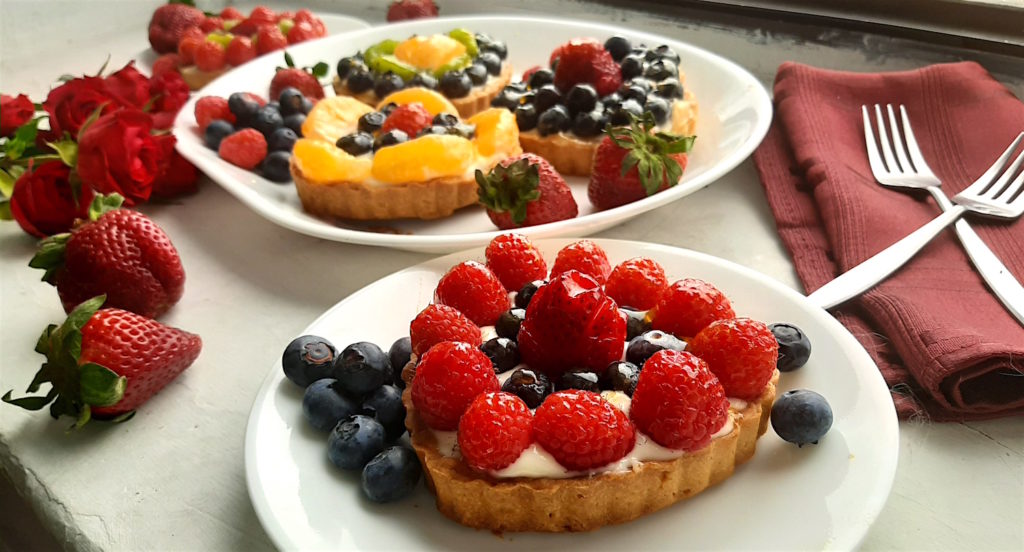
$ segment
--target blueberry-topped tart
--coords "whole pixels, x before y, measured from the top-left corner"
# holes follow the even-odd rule
[[[446,34],[436,34],[428,36],[414,36],[404,41],[384,40],[354,55],[339,60],[334,85],[337,94],[352,96],[369,105],[377,105],[381,99],[398,90],[408,87],[421,87],[439,91],[454,105],[462,117],[468,117],[490,107],[491,101],[511,79],[512,68],[508,62],[506,44],[481,33],[476,33],[463,29],[455,29]]]
[[[684,74],[679,68],[680,56],[666,44],[652,48],[641,44],[635,45],[622,36],[613,36],[602,44],[594,39],[575,39],[556,48],[550,57],[549,67],[527,70],[521,81],[508,84],[492,101],[493,106],[507,108],[515,113],[523,149],[548,159],[561,174],[584,176],[590,174],[593,156],[606,125],[629,125],[631,115],[652,114],[659,130],[685,136],[694,134],[697,117],[697,101],[693,94],[684,88]]]

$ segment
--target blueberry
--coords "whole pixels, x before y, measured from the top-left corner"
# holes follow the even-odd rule
[[[678,79],[678,69],[675,64],[668,60],[662,59],[656,59],[650,63],[643,73],[644,77],[654,81],[659,81],[667,79]]]
[[[500,60],[504,60],[507,56],[507,47],[505,43],[500,41],[495,40],[482,46],[481,49],[487,52],[494,53]]]
[[[644,91],[645,95],[651,93],[653,89],[653,84],[648,80],[642,77],[636,77],[626,82],[629,86],[641,88]]]
[[[546,396],[553,392],[553,387],[546,375],[541,372],[528,369],[516,369],[504,383],[501,390],[515,395],[522,399],[530,409],[534,409],[540,406]]]
[[[655,87],[655,93],[660,96],[669,99],[681,99],[684,95],[684,88],[677,78],[669,78],[657,83]]]
[[[523,132],[531,130],[536,127],[538,120],[538,114],[536,108],[533,104],[524,104],[515,109],[515,115],[516,121],[519,131]]]
[[[563,372],[559,379],[557,387],[557,390],[578,389],[596,392],[600,392],[599,378],[597,374],[586,368],[579,368]]]
[[[630,51],[632,49],[632,45],[629,40],[621,36],[612,36],[604,42],[604,47],[611,55],[616,62],[620,62]]]
[[[390,102],[382,107],[378,110],[386,116],[389,116],[398,106],[398,104],[394,102]]]
[[[378,97],[382,98],[398,90],[403,88],[405,84],[401,77],[390,71],[389,71],[375,77],[373,88],[374,92]]]
[[[533,104],[538,112],[542,113],[551,107],[561,103],[563,98],[559,90],[552,84],[548,84],[537,89],[533,100]]]
[[[545,280],[534,280],[523,285],[523,286],[518,292],[515,297],[515,306],[521,309],[525,309],[528,305],[532,298],[539,288],[547,283]]]
[[[656,60],[660,57],[656,51],[651,49],[644,49],[643,52],[645,60],[649,62]]]
[[[609,364],[605,370],[601,375],[601,385],[603,389],[620,391],[632,397],[639,379],[640,370],[638,366],[628,361],[616,361]]]
[[[769,326],[779,345],[777,367],[780,372],[789,372],[800,368],[808,361],[811,351],[811,343],[801,329],[793,325],[784,323],[776,323]]]
[[[480,350],[486,354],[491,361],[494,368],[495,373],[502,373],[510,370],[519,364],[520,357],[517,344],[514,340],[503,337],[496,337],[489,340],[480,345]]]
[[[226,137],[234,133],[236,130],[232,124],[226,121],[217,118],[209,123],[204,133],[204,141],[207,147],[214,150],[218,149],[221,141]]]
[[[228,99],[228,105],[231,112],[235,117],[239,127],[245,127],[250,126],[250,121],[254,119],[261,106],[258,102],[250,97],[247,93],[238,92],[230,95]]]
[[[293,87],[285,87],[280,93],[278,99],[280,112],[283,117],[297,113],[303,113],[303,101],[304,97],[300,91]]]
[[[553,70],[543,68],[534,72],[530,77],[527,83],[530,88],[536,89],[548,84],[553,84],[554,74]]]
[[[311,335],[304,335],[294,339],[286,346],[282,358],[282,365],[285,376],[294,383],[302,387],[306,387],[314,381],[329,377],[337,352],[332,343],[328,340],[319,336]]]
[[[542,113],[538,119],[537,129],[541,136],[552,134],[569,129],[571,125],[571,120],[567,109],[561,105],[555,105]]]
[[[256,113],[254,118],[252,119],[251,126],[260,132],[266,137],[269,137],[274,131],[283,126],[283,118],[279,110],[268,104],[260,108]]]
[[[471,140],[475,136],[476,126],[460,122],[452,126],[446,128],[446,134],[458,136]]]
[[[621,77],[625,80],[631,79],[642,75],[644,71],[644,61],[643,57],[632,54],[623,57],[620,66]]]
[[[337,62],[336,72],[339,79],[344,80],[353,68],[363,64],[359,60],[353,57],[343,57]]]
[[[449,127],[438,125],[432,125],[422,129],[418,132],[417,137],[422,136],[434,134],[435,135],[444,135],[448,134]]]
[[[801,389],[784,392],[776,401],[771,410],[771,423],[774,430],[782,439],[800,446],[807,444],[817,444],[820,438],[827,433],[833,423],[833,415],[830,405],[824,397],[813,391]]]
[[[630,99],[634,100],[642,105],[646,100],[647,96],[647,90],[631,83],[621,85],[618,91],[619,95],[625,100]]]
[[[321,431],[330,431],[342,420],[358,412],[359,404],[343,394],[336,380],[329,378],[316,380],[307,387],[302,400],[302,408],[304,416],[312,427]]]
[[[492,52],[485,52],[480,53],[477,59],[477,62],[482,63],[490,75],[499,75],[501,72],[501,68],[502,62],[500,57],[496,54]]]
[[[372,151],[374,144],[374,139],[372,135],[365,132],[359,132],[340,137],[336,143],[340,149],[353,156],[358,156]]]
[[[380,134],[375,138],[373,145],[373,150],[378,150],[384,147],[390,146],[402,143],[408,141],[408,135],[402,130],[395,129]]]
[[[279,151],[290,152],[297,139],[295,132],[287,127],[280,127],[273,132],[267,140],[268,150],[272,152]]]
[[[421,87],[433,90],[438,87],[438,79],[429,74],[423,73],[417,73],[409,82],[409,87]]]
[[[578,113],[573,121],[572,130],[574,134],[583,138],[594,137],[600,134],[608,122],[608,119],[604,111],[595,110],[587,112]]]
[[[366,113],[359,118],[357,125],[359,131],[371,134],[380,130],[386,119],[385,113],[374,111],[372,112]]]
[[[362,406],[362,413],[373,418],[383,426],[388,441],[394,441],[404,433],[406,428],[404,424],[406,413],[406,409],[402,402],[402,393],[398,388],[392,385],[383,385],[364,399]]]
[[[351,93],[360,94],[374,88],[374,80],[373,76],[365,66],[357,66],[352,68],[347,77],[346,81],[346,86]]]
[[[571,114],[576,114],[590,111],[594,109],[597,103],[598,95],[595,89],[590,84],[577,84],[572,87],[565,96],[565,102]]]
[[[659,351],[664,350],[683,351],[686,347],[686,343],[671,334],[657,330],[652,330],[634,338],[628,343],[626,354],[626,360],[638,366],[642,366],[646,360]]]
[[[521,104],[520,100],[522,96],[522,92],[509,88],[511,87],[507,87],[491,100],[491,106],[494,107],[504,108],[513,111]]]
[[[261,163],[260,168],[263,177],[273,182],[280,183],[286,183],[292,180],[290,171],[291,151],[271,151],[264,159]],[[290,133],[290,129],[284,129]]]
[[[337,358],[333,374],[345,391],[353,395],[361,395],[371,392],[387,382],[393,381],[392,370],[388,357],[377,345],[367,342],[357,342],[346,347]]]
[[[354,470],[363,468],[368,462],[385,448],[385,431],[382,425],[371,417],[355,414],[342,420],[334,426],[328,438],[328,457],[333,464],[342,469]]]
[[[518,337],[519,330],[525,317],[525,309],[519,308],[514,308],[502,313],[499,317],[495,325],[496,333],[501,337],[516,341]]]
[[[621,106],[622,100],[621,96],[616,92],[614,92],[600,99],[601,100],[602,105],[606,111],[614,110],[619,108]]]
[[[505,88],[505,89],[517,92],[523,93],[528,91],[528,84],[520,81],[515,82],[510,82]]]
[[[383,503],[395,501],[411,494],[414,490],[420,478],[422,469],[415,453],[408,448],[401,446],[392,446],[383,451],[366,464],[361,476],[361,486],[368,499],[374,502]]]
[[[644,104],[644,110],[652,114],[655,120],[656,124],[660,125],[667,122],[669,114],[669,104],[665,99],[655,95],[649,96]]]
[[[283,122],[285,127],[289,128],[295,133],[297,137],[302,137],[302,126],[307,116],[303,113],[295,113],[285,117]]]
[[[643,115],[643,107],[633,99],[622,101],[618,109],[613,110],[609,116],[609,122],[614,126],[622,126],[629,125],[631,121],[631,115],[638,117]]]
[[[394,385],[401,389],[405,389],[405,382],[402,378],[402,369],[409,363],[411,356],[411,338],[407,336],[397,339],[391,346],[388,353],[390,365],[392,366]]]
[[[621,307],[620,311],[625,314],[627,323],[626,328],[626,340],[628,341],[651,330],[650,324],[646,318],[646,311],[639,311],[625,307]]]
[[[304,114],[308,114],[313,107],[313,102],[308,98],[304,98],[303,101],[302,113]]]
[[[469,76],[463,71],[452,71],[443,75],[440,80],[439,88],[444,95],[450,98],[462,98],[469,94],[472,87],[472,82]]]
[[[435,115],[432,121],[433,125],[439,125],[445,127],[452,127],[459,123],[460,121],[457,115],[449,113],[439,113]]]
[[[677,67],[680,62],[680,57],[677,52],[676,52],[667,45],[661,45],[653,50],[656,55],[660,58],[673,62]]]
[[[473,85],[480,85],[485,83],[488,78],[488,72],[486,67],[479,61],[476,62],[465,69],[465,73],[470,79]]]

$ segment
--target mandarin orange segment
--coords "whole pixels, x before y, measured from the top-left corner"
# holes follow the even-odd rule
[[[376,151],[373,159],[372,176],[385,183],[420,182],[437,178],[465,175],[476,159],[476,152],[472,143],[464,138],[451,135],[428,135],[396,145],[382,148]]]
[[[420,87],[404,88],[387,96],[378,103],[377,109],[379,110],[389,103],[393,102],[398,105],[403,105],[418,102],[422,104],[431,115],[436,115],[440,113],[447,113],[458,114],[457,110],[449,100],[439,93],[429,89]]]
[[[345,181],[352,182],[360,182],[370,177],[372,161],[369,157],[353,157],[331,143],[316,139],[303,138],[297,140],[293,148],[293,161],[299,170],[308,181],[319,183],[325,183]]]
[[[517,155],[522,152],[519,141],[518,127],[514,116],[510,111],[500,108],[490,108],[469,118],[466,122],[476,126],[476,137],[474,141],[480,154],[485,157],[490,157],[500,153],[506,156]]]
[[[433,35],[431,36],[415,36],[399,44],[395,49],[394,54],[397,59],[420,69],[426,69],[433,70],[466,53],[466,47],[461,43],[445,35]]]
[[[358,118],[367,113],[373,111],[371,107],[349,96],[335,96],[319,100],[309,112],[302,126],[303,136],[307,138],[319,139],[333,144],[341,137],[356,131],[358,127]]]

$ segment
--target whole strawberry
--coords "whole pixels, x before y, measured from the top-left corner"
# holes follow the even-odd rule
[[[688,350],[703,359],[721,382],[728,396],[750,401],[756,399],[762,392],[775,371],[778,352],[778,343],[768,326],[762,322],[746,318],[733,318],[714,322],[703,329],[690,341]]]
[[[578,207],[567,184],[560,174],[544,159],[534,154],[527,153],[504,160],[485,175],[481,170],[476,171],[479,201],[485,208],[489,217],[498,228],[507,229],[538,225],[577,217]]]
[[[55,285],[65,310],[69,312],[85,300],[102,294],[107,296],[107,306],[125,309],[153,319],[161,315],[180,300],[184,290],[185,274],[177,250],[162,229],[146,216],[136,211],[118,208],[122,199],[116,195],[98,196],[90,209],[90,220],[66,234],[55,235],[42,241],[29,266],[46,270],[43,280]]]
[[[597,209],[608,209],[642,199],[677,184],[687,164],[687,154],[692,148],[696,136],[684,137],[654,131],[655,123],[653,114],[645,113],[642,119],[633,118],[629,126],[608,128],[595,153],[588,189],[588,197]]]
[[[513,463],[533,441],[532,423],[534,418],[525,402],[514,394],[500,392],[489,392],[477,396],[460,419],[458,427],[458,438],[459,450],[470,467],[482,471],[503,469]]]
[[[412,19],[437,17],[439,13],[438,7],[433,0],[395,0],[389,5],[386,20],[392,22]]]
[[[179,41],[186,30],[192,27],[198,27],[206,19],[202,11],[194,7],[179,3],[174,3],[159,7],[153,14],[149,25],[148,32],[149,41],[153,49],[160,54],[173,53],[177,51]]]
[[[506,289],[512,291],[519,291],[528,282],[545,279],[547,275],[547,265],[540,252],[532,242],[524,235],[513,233],[507,233],[498,236],[491,240],[485,251],[487,265],[498,278]]]
[[[500,315],[511,307],[507,292],[495,275],[485,266],[475,261],[466,261],[452,267],[440,280],[435,291],[435,302],[453,307],[458,310],[474,323],[479,326],[494,325]]]
[[[620,459],[632,449],[635,443],[635,429],[626,415],[598,394],[590,391],[572,390],[558,392],[548,396],[537,410],[534,419],[533,427],[535,440],[564,467],[570,470],[585,470],[598,468]]]
[[[3,396],[3,401],[31,410],[38,410],[49,404],[51,415],[55,418],[65,415],[75,417],[78,428],[91,418],[125,420],[139,407],[193,363],[201,351],[202,341],[197,335],[161,324],[149,318],[116,308],[100,308],[104,300],[103,295],[84,302],[72,311],[61,326],[49,325],[39,339],[36,350],[46,356],[46,361],[27,391],[34,394],[42,383],[51,383],[53,387],[45,397],[25,397],[12,400],[10,391]]]
[[[303,96],[313,101],[324,99],[324,89],[318,78],[325,76],[329,69],[327,63],[321,62],[310,68],[298,68],[289,54],[285,52],[286,67],[277,69],[269,87],[269,99],[274,100],[280,97],[281,91],[289,87],[293,87],[299,90]]]

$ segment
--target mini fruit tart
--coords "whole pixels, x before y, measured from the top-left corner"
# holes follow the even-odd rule
[[[460,524],[495,531],[585,531],[628,521],[676,503],[730,477],[737,466],[754,456],[757,439],[765,432],[776,392],[778,344],[770,328],[762,322],[736,317],[726,296],[709,283],[688,278],[669,284],[662,267],[650,258],[629,259],[612,268],[603,250],[586,239],[561,249],[550,269],[538,250],[522,235],[505,234],[494,239],[485,251],[486,265],[470,260],[452,267],[438,282],[433,301],[410,324],[411,359],[404,367],[406,427],[440,511]]]
[[[680,56],[666,44],[650,49],[643,45],[634,46],[627,38],[613,36],[603,44],[593,39],[575,39],[555,49],[550,58],[549,67],[526,71],[522,80],[508,85],[492,101],[491,106],[505,108],[515,113],[523,149],[547,158],[562,175],[586,176],[590,174],[594,153],[601,139],[601,131],[608,125],[629,125],[631,115],[639,117],[645,112],[653,114],[659,131],[686,136],[693,135],[696,126],[698,106],[695,96],[683,86],[685,77],[679,66]]]
[[[476,203],[478,189],[473,175],[477,169],[486,170],[508,157],[521,153],[514,117],[506,110],[488,109],[465,120],[460,119],[453,104],[439,93],[425,88],[406,88],[387,95],[375,109],[350,96],[335,96],[319,101],[308,114],[302,126],[303,138],[294,143],[291,172],[304,209],[314,215],[331,218],[374,220],[405,218],[433,219],[447,216],[459,208]]]
[[[469,117],[489,107],[492,100],[511,79],[512,67],[506,61],[507,49],[505,44],[481,33],[473,33],[464,29],[456,29],[448,33],[425,36],[414,36],[404,41],[384,40],[353,56],[343,58],[338,62],[334,88],[338,95],[353,96],[369,105],[377,105],[381,99],[395,91],[408,87],[421,87],[439,91],[453,104],[461,117]]]

